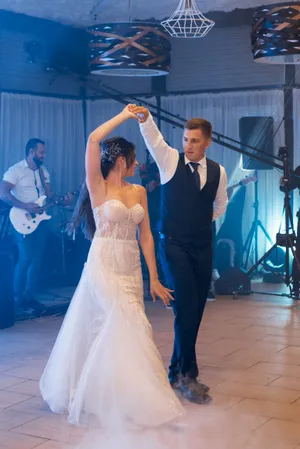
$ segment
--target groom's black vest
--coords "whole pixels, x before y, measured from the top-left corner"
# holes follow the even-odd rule
[[[219,184],[220,176],[220,165],[208,159],[207,160],[207,182],[200,192],[197,186],[190,167],[185,164],[184,153],[180,154],[177,168],[173,178],[161,187],[161,214],[160,221],[158,225],[158,231],[167,237],[177,241],[183,244],[191,244],[199,246],[203,246],[211,242],[212,238],[212,228],[213,206]]]

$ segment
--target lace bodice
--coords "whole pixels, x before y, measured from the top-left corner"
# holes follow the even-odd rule
[[[137,225],[143,220],[145,211],[139,203],[129,209],[122,201],[115,199],[110,199],[100,206],[96,207],[93,211],[96,227],[95,237],[100,237],[127,240],[136,240],[136,235]]]

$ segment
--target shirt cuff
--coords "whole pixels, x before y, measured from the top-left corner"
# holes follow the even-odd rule
[[[141,131],[146,130],[152,126],[154,125],[152,124],[156,125],[155,124],[153,117],[150,112],[148,119],[147,117],[147,120],[143,123],[139,123],[140,129]]]

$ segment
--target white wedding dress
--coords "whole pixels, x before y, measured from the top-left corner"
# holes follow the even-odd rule
[[[144,310],[142,277],[139,248],[136,238],[137,226],[144,217],[144,211],[140,203],[129,209],[120,200],[109,200],[93,210],[97,230],[82,275],[50,357],[40,382],[41,393],[53,412],[60,413],[68,412],[70,422],[76,425],[87,422],[91,416],[101,428],[108,429],[124,427],[132,429],[155,427],[171,422],[183,414],[183,408],[170,386],[158,351],[152,339],[152,330]]]

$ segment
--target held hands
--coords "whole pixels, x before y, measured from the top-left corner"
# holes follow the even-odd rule
[[[150,114],[150,112],[146,107],[133,105],[129,105],[130,111],[136,115],[137,116],[140,123],[145,123],[148,118]]]
[[[132,118],[138,120],[140,123],[144,123],[146,121],[150,114],[149,110],[146,108],[141,106],[137,106],[134,104],[129,104],[123,109],[122,113],[125,115],[126,119]]]
[[[166,306],[170,305],[170,301],[174,300],[173,295],[172,297],[171,292],[173,292],[173,290],[168,289],[163,286],[158,279],[154,281],[151,281],[150,286],[150,291],[153,302],[156,302],[156,296],[160,297],[163,302]]]

